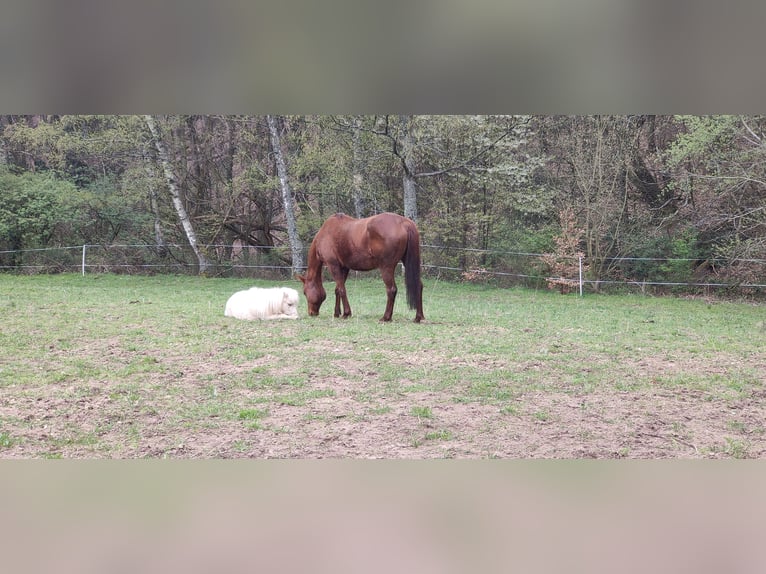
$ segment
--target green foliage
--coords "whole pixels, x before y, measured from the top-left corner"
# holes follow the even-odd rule
[[[763,208],[766,197],[766,156],[765,135],[766,119],[762,116],[716,116],[694,117],[682,116],[687,131],[679,136],[669,150],[669,165],[679,170],[677,189],[694,203],[683,214],[685,220],[696,228],[698,233],[725,258],[766,258],[766,212]],[[741,266],[733,265],[723,273],[747,281],[755,278],[747,265]]]
[[[664,262],[659,269],[667,281],[685,282],[691,280],[691,272],[694,266],[694,260],[698,257],[700,252],[697,243],[697,237],[695,231],[689,231],[681,235],[674,237],[670,243],[670,254],[669,259],[677,259]]]
[[[97,179],[84,188],[67,195],[64,200],[71,216],[68,222],[70,235],[74,244],[108,244],[116,242],[132,243],[139,242],[143,238],[150,236],[151,214],[147,209],[145,197],[137,196],[135,191],[126,193],[123,183],[113,176]]]
[[[518,225],[510,225],[501,227],[497,232],[496,237],[496,242],[497,248],[502,250],[541,254],[549,251],[553,248],[554,242],[554,238],[559,229],[553,222],[552,224],[538,227],[529,227]]]
[[[631,253],[635,260],[629,259],[620,263],[620,270],[625,278],[636,281],[674,282],[683,283],[692,282],[696,259],[704,257],[696,232],[692,229],[688,229],[674,237],[662,235],[648,239],[641,244],[635,246]]]
[[[320,218],[336,212],[344,212],[354,215],[350,193],[351,183],[351,151],[348,138],[341,132],[324,122],[320,118],[319,123],[312,120],[307,122],[304,130],[294,132],[292,147],[301,151],[291,155],[291,171],[296,180],[296,188],[300,190],[300,197],[318,203]],[[303,218],[309,220],[309,227],[315,227],[318,222],[311,222],[310,210]]]
[[[96,180],[85,189],[79,189],[70,182],[56,177],[52,172],[13,174],[4,169],[0,175],[0,250],[15,251],[47,247],[55,245],[108,244],[116,241],[135,242],[148,235],[150,223],[149,214],[143,209],[140,201],[132,202],[130,196],[125,194],[114,177]],[[17,253],[4,254],[1,261],[3,265],[14,267],[37,260],[34,253]]]
[[[7,127],[4,134],[7,147],[12,157],[16,155],[25,158],[23,166],[28,169],[30,157],[34,168],[53,172],[59,177],[81,187],[106,174],[119,174],[132,159],[141,154],[135,153],[140,141],[136,138],[137,116],[64,115],[38,119],[34,122],[18,121]]]
[[[675,118],[686,128],[686,132],[679,135],[668,149],[668,167],[675,167],[685,161],[706,156],[711,158],[715,155],[718,148],[732,138],[738,118],[734,116],[696,116],[684,115]]]
[[[528,118],[516,116],[449,116],[445,117],[428,117],[418,122],[423,156],[420,160],[434,170],[458,166],[462,167],[423,182],[423,226],[429,241],[437,244],[464,248],[503,249],[502,237],[508,229],[523,226],[533,228],[555,217],[555,193],[536,177],[544,165],[543,159],[530,153],[528,147],[529,141],[534,135]],[[456,263],[463,268],[473,263],[464,258]]]
[[[592,279],[617,277],[622,266],[605,263],[617,256],[696,257],[703,249],[731,260],[727,269],[715,269],[734,281],[757,279],[760,270],[734,263],[734,259],[766,257],[766,166],[766,118],[759,116],[597,116],[426,115],[412,117],[412,166],[417,188],[418,221],[424,243],[444,249],[430,263],[466,271],[485,269],[532,276],[539,272],[534,261],[506,257],[502,251],[550,252],[561,207],[572,206],[585,233],[583,249],[593,262]],[[59,116],[4,116],[2,144],[8,168],[0,173],[0,245],[4,250],[65,244],[185,242],[185,236],[140,116],[63,115]],[[264,117],[187,115],[157,118],[181,194],[200,243],[288,246],[287,227]],[[400,116],[284,116],[280,125],[296,205],[298,233],[307,246],[324,219],[336,211],[366,215],[386,210],[403,212],[403,124]],[[690,273],[683,263],[646,263],[624,265],[625,276],[682,282]],[[282,265],[290,256],[275,250],[268,253]],[[226,259],[225,249],[208,257]]]
[[[75,193],[75,187],[68,182],[59,180],[49,173],[38,174],[34,173],[26,173],[16,176],[3,169],[0,173],[0,243],[4,249],[19,249],[46,246],[55,235],[58,227],[69,218],[71,212],[67,209],[65,201],[68,196]]]

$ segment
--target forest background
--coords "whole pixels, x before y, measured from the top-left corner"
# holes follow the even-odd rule
[[[31,256],[25,250],[57,246],[150,244],[157,260],[173,256],[171,246],[182,244],[192,254],[197,273],[218,272],[247,250],[295,271],[305,266],[305,250],[324,219],[337,211],[361,217],[384,211],[399,212],[417,221],[432,261],[471,277],[486,269],[523,275],[570,275],[582,256],[591,286],[611,280],[692,282],[763,283],[766,254],[766,120],[760,116],[674,116],[646,115],[550,116],[227,116],[205,115],[165,116],[0,115],[0,266],[7,270],[22,269]],[[541,257],[521,259],[504,257],[505,252],[545,254]]]

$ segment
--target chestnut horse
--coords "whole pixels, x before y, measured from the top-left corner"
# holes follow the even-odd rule
[[[326,265],[336,283],[334,317],[340,317],[342,301],[344,318],[351,317],[351,308],[346,294],[345,283],[350,269],[365,271],[380,269],[387,293],[387,305],[381,321],[391,321],[397,289],[394,278],[396,265],[400,261],[404,264],[407,299],[410,308],[416,309],[415,323],[423,320],[422,297],[423,287],[420,276],[420,239],[417,227],[411,219],[392,213],[383,213],[363,219],[356,219],[340,212],[327,219],[317,233],[309,249],[306,276],[298,275],[304,286],[303,291],[308,303],[308,315],[316,316],[326,296],[322,281],[322,266]]]

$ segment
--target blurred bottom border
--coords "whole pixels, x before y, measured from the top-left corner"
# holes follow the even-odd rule
[[[759,461],[718,462],[630,461],[4,461],[0,462],[0,553],[6,572],[272,572],[527,572],[764,572],[766,558],[762,537],[766,524],[766,464]]]

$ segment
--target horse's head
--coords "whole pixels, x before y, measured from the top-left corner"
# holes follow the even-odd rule
[[[308,303],[308,316],[317,316],[320,308],[326,297],[326,292],[320,280],[310,281],[303,275],[299,275],[295,276],[303,283],[303,291]]]

